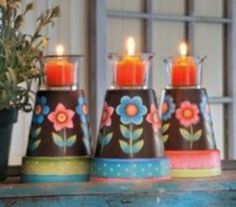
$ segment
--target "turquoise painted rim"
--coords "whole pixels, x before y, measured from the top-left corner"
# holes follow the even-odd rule
[[[152,159],[122,159],[96,158],[92,159],[91,168],[91,176],[95,177],[112,178],[157,178],[170,175],[170,166],[168,158],[164,157],[160,158]]]
[[[40,182],[67,182],[84,181],[88,181],[89,179],[89,175],[70,175],[66,176],[46,175],[48,176],[40,175],[22,175],[22,182],[31,182],[35,183]]]

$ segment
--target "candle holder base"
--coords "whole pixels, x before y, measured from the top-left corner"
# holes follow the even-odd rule
[[[166,156],[170,159],[171,175],[173,177],[204,177],[217,176],[221,174],[221,167],[220,152],[217,150],[206,150],[202,151],[166,151]]]
[[[61,182],[88,181],[89,177],[90,161],[90,157],[83,157],[76,156],[72,157],[23,157],[22,174],[21,178],[23,182],[32,182],[36,183],[43,182]]]
[[[145,159],[124,159],[94,158],[92,163],[91,170],[91,175],[90,180],[94,181],[103,182],[113,182],[136,181],[158,181],[168,179],[170,179],[169,172],[169,160],[165,157],[160,158]]]

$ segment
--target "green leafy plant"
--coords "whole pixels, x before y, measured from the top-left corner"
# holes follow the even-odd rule
[[[47,44],[47,38],[41,34],[43,28],[50,23],[53,24],[53,19],[59,16],[59,7],[55,7],[51,9],[47,9],[42,15],[37,18],[37,22],[35,30],[32,34],[26,34],[22,33],[22,27],[27,13],[33,9],[33,3],[27,4],[24,11],[20,13],[20,8],[21,0],[1,0],[0,3],[0,65],[0,110],[5,109],[10,109],[14,108],[29,111],[33,109],[30,103],[30,99],[34,93],[33,92],[31,87],[34,80],[38,81],[39,86],[41,83],[43,73],[42,68],[42,61],[43,49]]]

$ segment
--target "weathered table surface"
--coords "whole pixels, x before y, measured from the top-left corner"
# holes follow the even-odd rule
[[[27,184],[19,183],[18,178],[13,179],[0,183],[0,206],[18,206],[26,207],[30,206],[39,207],[65,207],[91,207],[95,206],[99,207],[116,206],[139,207],[143,206],[148,207],[157,206],[164,207],[168,206],[179,207],[193,207],[197,206],[201,207],[205,206],[224,207],[236,207],[236,171],[224,171],[222,176],[202,179],[176,179],[154,183],[148,182],[124,183],[109,183],[109,184],[90,182],[76,183],[56,183],[34,184]]]

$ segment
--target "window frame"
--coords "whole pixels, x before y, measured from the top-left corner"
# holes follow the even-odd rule
[[[142,12],[121,11],[107,10],[106,7],[106,0],[90,0],[89,9],[89,29],[90,33],[89,42],[89,75],[89,89],[90,113],[94,116],[91,121],[92,137],[97,137],[98,124],[106,88],[107,46],[107,18],[124,18],[143,19],[145,22],[145,34],[144,36],[145,52],[152,52],[152,45],[153,25],[155,21],[182,22],[186,24],[185,31],[186,40],[191,46],[190,54],[194,52],[194,23],[200,23],[220,24],[224,25],[224,32],[225,36],[224,41],[224,72],[224,96],[214,97],[209,97],[210,104],[220,104],[224,106],[224,114],[225,124],[224,128],[225,134],[225,159],[236,159],[236,89],[236,63],[236,1],[232,0],[223,1],[224,9],[223,17],[194,16],[194,0],[185,0],[185,15],[168,15],[158,14],[153,12],[153,0],[144,0],[144,11]],[[152,79],[151,78],[148,85],[152,85]],[[102,76],[98,74],[103,74]]]

